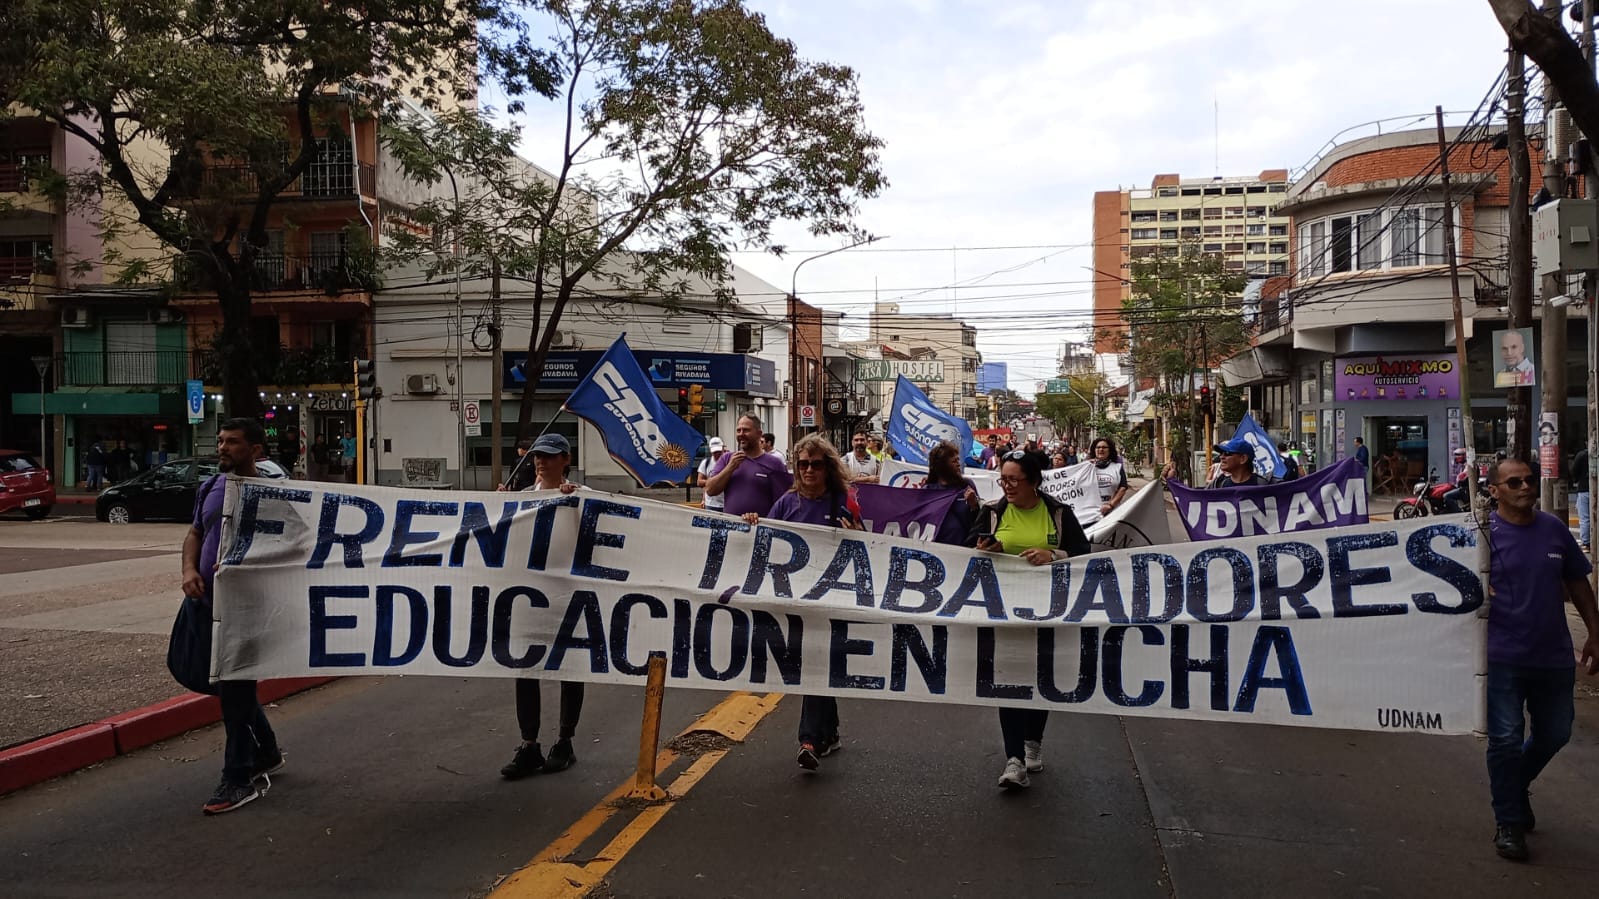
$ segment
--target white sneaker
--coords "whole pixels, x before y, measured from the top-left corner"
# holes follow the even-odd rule
[[[1038,772],[1044,769],[1041,741],[1028,740],[1024,743],[1025,759],[1025,767],[1028,772]]]
[[[1004,771],[998,781],[998,786],[1007,790],[1024,789],[1030,787],[1030,781],[1022,759],[1008,758]]]

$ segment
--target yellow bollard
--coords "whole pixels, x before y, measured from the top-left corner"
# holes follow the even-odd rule
[[[640,747],[634,786],[629,794],[629,798],[657,801],[666,799],[668,794],[656,784],[656,763],[663,701],[666,658],[664,653],[652,653],[649,659],[644,711],[641,729]]]

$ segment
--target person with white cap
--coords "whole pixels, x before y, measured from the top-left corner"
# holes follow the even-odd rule
[[[721,437],[709,437],[708,444],[709,454],[700,464],[697,471],[697,486],[704,490],[713,471],[726,452],[726,447]],[[702,494],[703,506],[707,510],[722,511],[725,505],[725,495],[712,496],[708,494]]]
[[[538,740],[541,714],[541,681],[533,678],[519,678],[514,681],[517,720],[522,741],[516,750],[513,759],[501,769],[501,776],[509,781],[535,774],[560,772],[576,763],[576,759],[571,742],[578,724],[584,697],[584,683],[561,681],[558,741],[554,744],[548,757],[543,754]],[[554,433],[545,433],[537,438],[530,448],[535,476],[529,490],[557,490],[567,495],[581,488],[566,479],[571,459],[570,445],[564,436]]]

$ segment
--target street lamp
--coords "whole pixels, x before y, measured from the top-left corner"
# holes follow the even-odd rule
[[[31,358],[40,379],[39,396],[40,432],[40,449],[41,463],[46,469],[51,467],[48,456],[46,438],[46,410],[45,394],[46,388],[45,377],[51,366],[52,358],[47,355],[36,355]]]
[[[798,301],[797,290],[797,277],[800,269],[808,262],[882,240],[887,238],[886,234],[882,236],[874,235],[857,240],[850,244],[807,257],[797,262],[791,274],[791,287],[789,298],[791,302]],[[790,384],[794,381],[800,365],[798,358],[791,351],[791,361]],[[790,422],[791,433],[797,434],[800,426]],[[791,334],[791,344],[793,341],[792,330],[794,322],[790,320]],[[802,402],[809,403],[811,398],[807,395]],[[791,318],[794,313],[791,305],[790,314]]]

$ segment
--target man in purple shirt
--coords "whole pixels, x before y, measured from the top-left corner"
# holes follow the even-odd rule
[[[1489,474],[1489,489],[1499,508],[1490,515],[1490,609],[1487,631],[1487,764],[1496,825],[1495,850],[1501,857],[1521,861],[1528,857],[1525,835],[1536,827],[1528,790],[1532,782],[1570,738],[1573,726],[1575,670],[1573,645],[1564,607],[1569,598],[1588,629],[1580,660],[1588,675],[1599,673],[1599,612],[1588,576],[1592,570],[1562,519],[1536,509],[1537,481],[1526,462],[1510,458],[1495,464]],[[1530,735],[1524,739],[1524,721],[1530,721]]]
[[[182,588],[185,595],[201,600],[208,612],[211,608],[214,575],[217,565],[226,474],[231,473],[246,477],[259,477],[255,461],[264,450],[265,434],[261,424],[254,419],[236,418],[225,421],[218,429],[217,444],[220,473],[207,480],[198,491],[192,526],[184,541],[182,553]],[[282,768],[284,761],[273,731],[257,699],[256,681],[217,681],[217,685],[226,740],[222,780],[202,810],[207,816],[230,812],[261,796],[258,780],[270,785],[269,775]]]
[[[725,513],[741,516],[752,512],[762,516],[767,515],[776,501],[791,488],[792,479],[785,464],[777,453],[763,452],[761,447],[762,427],[760,420],[755,415],[747,414],[739,418],[735,434],[738,450],[723,456],[705,485],[704,492],[707,496],[725,496]]]

